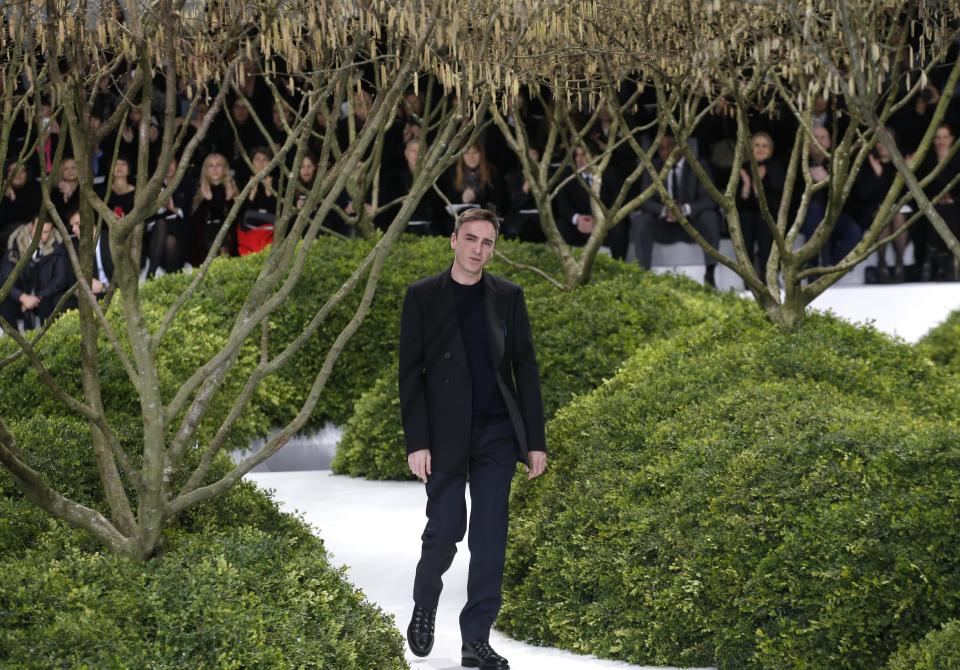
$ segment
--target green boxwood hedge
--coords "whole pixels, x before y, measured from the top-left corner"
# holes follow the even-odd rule
[[[887,666],[888,670],[960,670],[960,620],[955,619],[948,622],[938,629],[928,634],[924,639],[897,652],[891,659]]]
[[[716,665],[722,668],[878,668],[900,644],[914,641],[960,610],[960,525],[960,428],[957,423],[960,382],[912,348],[870,330],[816,315],[794,333],[780,333],[754,311],[704,324],[639,350],[612,380],[561,409],[547,428],[553,459],[546,475],[534,484],[514,488],[503,608],[497,625],[518,638],[643,664]]]
[[[321,546],[310,538],[298,538],[241,526],[214,533],[186,534],[163,556],[144,564],[71,546],[41,546],[4,563],[0,575],[0,666],[23,668],[299,668],[354,669],[405,668],[402,639],[391,620],[365,602],[362,595],[348,584],[343,573],[330,565]]]
[[[402,639],[393,619],[363,599],[363,595],[348,583],[342,570],[331,567],[323,544],[301,520],[281,512],[269,496],[249,482],[241,482],[216,499],[187,511],[166,534],[166,547],[160,556],[144,564],[104,553],[86,533],[66,527],[20,497],[7,473],[0,471],[0,667],[35,668],[198,668],[305,667],[330,669],[405,668]],[[77,499],[103,509],[89,453],[67,432],[63,441],[49,440],[37,458],[61,479],[55,482]],[[215,465],[215,474],[224,475],[230,464],[223,456]],[[70,466],[77,470],[74,479],[63,474]]]
[[[548,417],[578,394],[587,392],[612,375],[631,353],[648,342],[697,323],[718,319],[722,315],[745,307],[731,295],[706,291],[691,281],[673,276],[660,276],[640,271],[634,266],[622,265],[615,277],[597,280],[571,293],[553,291],[542,295],[536,293],[527,300],[537,353],[545,410]],[[332,466],[335,472],[374,479],[406,479],[412,477],[406,463],[397,389],[397,363],[394,351],[391,364],[381,374],[372,388],[361,397],[339,443]]]
[[[955,373],[960,374],[960,310],[954,310],[945,321],[932,329],[918,343],[918,348],[938,364],[943,365]]]

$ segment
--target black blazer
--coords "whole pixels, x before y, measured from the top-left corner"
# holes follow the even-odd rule
[[[399,353],[399,389],[402,420],[408,454],[424,448],[430,449],[433,469],[444,472],[466,473],[469,458],[472,412],[471,381],[467,357],[459,325],[450,269],[439,274],[423,279],[408,287],[402,311]],[[544,417],[538,370],[522,287],[484,272],[482,279],[485,288],[488,335],[498,383],[514,427],[521,453],[519,459],[529,465],[528,451],[545,451]]]
[[[591,235],[580,232],[572,222],[575,214],[592,214],[592,200],[590,195],[576,178],[567,182],[552,202],[557,227],[562,236],[567,243],[574,246],[584,246]],[[600,200],[608,207],[614,203],[622,187],[623,178],[617,169],[611,163],[603,174],[600,189]]]
[[[705,187],[700,181],[686,158],[680,170],[679,182],[676,186],[678,193],[674,195],[674,200],[681,205],[690,205],[691,210],[688,217],[693,218],[705,211],[715,210],[716,206]],[[656,192],[641,205],[641,210],[658,217],[662,211],[663,205],[662,199]],[[639,181],[639,185],[631,195],[637,195],[649,186],[652,182],[651,175],[646,170]],[[653,161],[653,167],[658,171],[663,168],[663,161],[657,155]],[[701,163],[708,173],[709,169],[705,164]]]

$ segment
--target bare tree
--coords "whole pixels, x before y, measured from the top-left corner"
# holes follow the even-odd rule
[[[55,123],[61,131],[53,169],[68,142],[79,167],[81,218],[78,251],[66,245],[77,278],[81,342],[78,370],[83,395],[72,395],[47,367],[37,344],[53,320],[29,339],[5,322],[2,329],[18,345],[18,352],[0,363],[1,368],[26,357],[53,398],[87,423],[109,512],[103,513],[74,501],[49,485],[43,474],[31,468],[14,435],[0,416],[0,459],[29,499],[51,514],[91,534],[112,551],[145,561],[162,549],[162,530],[184,510],[218,495],[283,446],[306,423],[343,348],[369,310],[387,254],[404,229],[416,203],[476,132],[475,118],[491,100],[484,83],[491,69],[455,49],[468,40],[477,53],[489,53],[492,40],[517,41],[529,22],[501,15],[497,3],[334,1],[321,14],[314,3],[222,0],[194,4],[179,0],[123,4],[122,12],[83,3],[73,10],[51,2],[24,2],[8,8],[12,20],[0,40],[0,52],[24,57],[3,64],[5,111],[24,109],[42,145]],[[243,101],[244,62],[260,57],[269,65],[263,75],[276,104],[285,106],[282,141],[273,143],[273,159],[240,190],[189,286],[160,317],[151,316],[140,299],[140,242],[143,225],[170,198],[231,93]],[[433,74],[454,98],[434,120],[434,139],[423,151],[411,192],[371,251],[290,343],[276,344],[271,337],[271,319],[297,284],[328,214],[392,117],[402,94],[421,72]],[[158,356],[183,310],[202,285],[248,194],[274,170],[281,170],[274,238],[257,278],[236,315],[223,345],[169,394],[161,384]],[[211,466],[259,385],[293,358],[349,294],[362,290],[359,305],[332,345],[297,414],[275,436],[222,477],[211,479]],[[135,204],[121,216],[107,206],[107,196],[95,187],[90,159],[103,140],[138,113]],[[138,399],[143,441],[138,464],[122,448],[103,398],[98,373],[104,354],[119,360]],[[365,122],[352,130],[349,145],[338,147],[331,132],[318,137],[316,118],[351,102],[362,86],[372,86]],[[96,239],[107,234],[117,270],[106,300],[122,313],[122,329],[116,329],[90,287]],[[260,357],[222,417],[211,410],[229,375],[237,371],[243,345],[257,341]],[[307,193],[287,167],[300,165],[310,143],[319,146],[321,171]],[[91,109],[104,84],[116,91],[117,106],[98,128],[90,126]],[[41,178],[45,212],[65,237],[69,234],[51,201],[52,177],[43,169]],[[219,422],[212,440],[198,445],[198,429],[205,419]],[[150,116],[160,110],[162,135],[151,145]],[[52,124],[40,124],[42,104],[52,106]],[[0,291],[5,297],[22,268],[21,262]],[[273,71],[276,56],[286,63],[287,73]],[[166,176],[173,157],[180,159],[172,180]],[[21,92],[10,84],[18,77],[28,84]],[[108,355],[97,350],[103,339],[110,344]],[[190,100],[190,110],[180,115],[182,99]],[[27,145],[20,155],[24,161],[33,149]]]
[[[646,132],[659,137],[665,127],[677,138],[676,148],[660,168],[654,166],[650,147],[641,143],[640,131],[622,135],[652,179],[653,191],[663,199],[680,225],[712,259],[736,272],[772,321],[787,329],[800,323],[810,302],[864,259],[902,235],[919,217],[927,217],[955,254],[958,243],[935,206],[940,195],[925,192],[952,154],[933,173],[921,174],[921,167],[957,82],[957,64],[945,60],[958,32],[958,3],[952,0],[880,0],[789,2],[785,0],[624,3],[595,0],[560,2],[549,26],[539,26],[523,44],[523,60],[510,83],[545,87],[564,102],[608,95],[616,83],[630,77],[656,90],[656,120]],[[838,263],[818,264],[862,171],[871,169],[870,155],[878,143],[887,149],[899,174],[865,229],[861,242]],[[734,251],[731,257],[710,246],[669,196],[665,177],[681,157],[686,159],[725,217]],[[797,128],[786,150],[784,191],[778,203],[762,186],[764,170],[750,151],[752,117],[775,113],[789,118]],[[894,113],[918,97],[937,66],[951,71],[917,152],[904,157],[885,128]],[[727,182],[715,185],[690,142],[707,121],[718,115],[728,116],[735,129],[733,168]],[[755,191],[763,230],[772,240],[768,261],[759,268],[742,226],[737,195],[743,189]],[[813,110],[818,99],[833,102],[845,120],[825,147],[815,139]],[[826,210],[808,240],[800,233],[813,200],[826,201]],[[536,163],[523,161],[531,184],[551,195]],[[827,176],[811,169],[810,156],[814,149],[824,156]],[[610,106],[619,128],[630,129],[623,107]],[[560,249],[567,278],[578,275],[577,266]],[[511,138],[515,150],[522,149],[523,137],[516,131]],[[915,210],[900,223],[900,215],[908,205]]]

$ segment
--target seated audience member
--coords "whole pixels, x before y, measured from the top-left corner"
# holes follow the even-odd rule
[[[99,184],[104,182],[106,178],[106,173],[109,167],[105,148],[116,146],[110,143],[109,137],[101,141],[100,145],[93,149],[91,153],[91,172],[94,184]],[[95,107],[90,113],[88,119],[89,127],[91,135],[99,130],[103,122],[105,112],[101,109]]]
[[[192,241],[192,248],[189,260],[194,266],[201,264],[209,253],[232,207],[238,191],[229,169],[227,162],[221,154],[213,153],[205,158],[202,165],[199,185],[192,202],[191,226],[193,230]],[[217,255],[235,255],[236,238],[232,225],[221,241],[216,251]]]
[[[25,330],[39,327],[53,312],[60,297],[67,288],[67,261],[66,254],[52,223],[44,222],[39,244],[15,281],[8,296],[0,304],[0,316],[14,327],[18,318],[23,320]],[[36,220],[19,227],[10,237],[7,250],[0,261],[0,283],[5,282],[14,270],[15,266],[28,251],[38,224]]]
[[[955,236],[960,236],[960,186],[956,185],[941,195],[960,171],[960,154],[949,155],[956,139],[952,127],[945,122],[938,126],[933,142],[933,152],[929,152],[919,171],[922,178],[933,172],[939,165],[940,169],[925,189],[926,194],[932,201],[936,210]],[[921,279],[925,281],[954,281],[958,280],[956,261],[942,237],[933,227],[928,219],[922,218],[914,224],[910,231],[913,237],[915,259],[921,270]]]
[[[91,288],[96,297],[102,297],[109,286],[113,273],[113,263],[109,245],[109,235],[107,227],[104,223],[101,227],[101,233],[95,241],[91,278]],[[79,211],[73,211],[68,213],[66,222],[70,231],[70,242],[79,261],[80,255],[80,231],[81,219]],[[66,261],[67,272],[66,289],[72,287],[77,281],[77,275],[68,255]],[[65,309],[76,309],[81,298],[80,293],[75,293],[65,305]]]
[[[350,105],[344,103],[340,117],[336,122],[334,131],[340,148],[344,151],[354,139],[351,135],[351,118],[349,112],[352,111],[352,118],[353,132],[358,136],[372,110],[374,101],[372,93],[367,88],[359,91],[355,91],[351,98]],[[324,119],[325,128],[334,127],[330,120]]]
[[[763,216],[758,193],[762,189],[770,215],[776,221],[785,185],[786,175],[780,163],[774,156],[774,143],[770,134],[762,131],[753,134],[751,143],[753,156],[756,162],[760,184],[753,184],[749,161],[744,163],[740,170],[740,188],[737,193],[737,206],[742,233],[747,252],[761,278],[766,277],[766,267],[770,255],[773,239],[768,224]]]
[[[877,142],[876,146],[868,155],[868,160],[861,168],[855,182],[853,194],[856,200],[856,210],[859,214],[859,221],[862,228],[866,229],[871,226],[881,204],[887,195],[897,175],[897,170],[893,163],[889,152],[882,143]],[[882,283],[893,281],[902,281],[904,277],[903,258],[905,249],[909,241],[907,230],[895,237],[893,243],[895,262],[892,272],[887,266],[886,255],[886,243],[878,248],[877,282]],[[894,212],[889,222],[885,224],[879,238],[889,237],[905,225],[905,211]],[[896,135],[892,129],[888,129],[896,140]]]
[[[581,179],[571,178],[559,192],[553,202],[556,223],[559,231],[567,243],[573,246],[584,246],[594,229],[595,224],[592,198],[586,189],[592,189],[596,176],[593,172],[589,156],[583,148],[577,147],[574,151],[574,165]],[[622,179],[611,162],[601,179],[599,196],[602,203],[609,208],[615,200],[622,186]],[[614,258],[622,259],[626,257],[628,242],[628,229],[625,221],[621,221],[612,229],[607,232],[604,245],[609,247]]]
[[[821,252],[823,262],[829,265],[838,265],[862,239],[862,231],[856,220],[849,214],[845,205],[837,218],[830,236]],[[829,178],[830,161],[824,151],[829,152],[832,146],[832,137],[826,126],[815,126],[812,131],[815,141],[809,143],[809,163],[811,177],[815,183],[821,183]],[[801,231],[808,241],[822,222],[826,213],[829,196],[829,189],[825,188],[816,193],[810,200]],[[805,187],[804,178],[802,174],[798,176],[796,193],[801,196]]]
[[[243,157],[248,152],[257,147],[262,146],[267,142],[264,138],[244,101],[239,98],[233,101],[229,111],[233,123],[226,121],[220,125],[215,141],[218,152],[224,155],[229,164],[235,166],[237,171],[236,178],[243,184],[249,176],[249,170]]]
[[[714,202],[685,157],[681,157],[666,176],[666,190],[690,223],[714,249],[718,249],[720,241],[720,218]],[[685,232],[673,210],[667,206],[659,195],[654,195],[643,203],[638,211],[631,213],[631,234],[639,266],[650,269],[652,262],[653,243],[668,244],[684,241],[691,242],[692,238]],[[675,138],[669,135],[663,135],[653,164],[656,170],[661,170],[676,146]],[[705,283],[715,287],[715,272],[716,262],[704,250],[704,261],[706,268]],[[646,189],[652,182],[650,174],[645,172],[640,183],[640,190]]]
[[[314,186],[318,171],[318,157],[309,150],[303,156],[298,172],[297,196],[295,202],[296,209],[302,209],[305,205],[310,193]]]
[[[104,197],[106,204],[118,217],[122,217],[133,210],[135,198],[135,187],[130,181],[130,162],[126,156],[120,156],[115,160],[111,188],[111,192]]]
[[[933,83],[929,83],[919,91],[912,101],[895,112],[889,124],[896,130],[898,147],[906,154],[913,154],[917,149],[923,137],[933,118],[934,112],[940,97],[940,92]]]
[[[503,230],[505,238],[515,238],[528,242],[544,242],[546,239],[541,226],[537,203],[534,198],[522,167],[518,167],[507,174],[505,180],[510,203],[504,221]],[[530,158],[535,161],[540,161],[539,151],[531,146],[528,150]]]
[[[420,139],[411,139],[406,143],[404,151],[404,166],[397,172],[384,175],[381,187],[381,201],[385,204],[399,199],[395,205],[383,210],[378,217],[377,225],[383,230],[387,228],[402,205],[402,201],[411,191],[420,150]],[[445,216],[442,203],[434,190],[430,189],[422,196],[407,225],[407,232],[417,235],[434,235]]]
[[[119,153],[126,157],[129,175],[135,174],[138,165],[140,145],[139,134],[140,130],[141,108],[135,105],[130,108],[127,119],[127,125],[120,131],[120,146]],[[153,116],[149,118],[148,135],[148,151],[147,169],[150,174],[155,170],[161,147],[162,135],[158,119]],[[114,144],[108,144],[108,156],[112,154]]]
[[[148,277],[178,271],[183,265],[183,247],[189,236],[187,228],[187,218],[190,211],[190,187],[185,175],[183,179],[153,217],[148,220],[144,228],[143,263],[146,268]],[[179,165],[178,160],[174,158],[169,163],[164,182],[165,189],[175,175]]]
[[[246,200],[241,222],[237,229],[237,241],[238,255],[245,255],[258,252],[272,243],[277,205],[277,196],[273,184],[273,175],[268,173],[255,188],[250,190]],[[268,148],[260,147],[253,150],[252,161],[254,176],[265,171],[271,160],[271,152]]]
[[[487,161],[483,146],[478,141],[465,149],[448,179],[446,194],[452,205],[468,205],[491,210],[499,213],[503,211],[502,199],[505,191],[496,168]],[[444,230],[438,231],[444,235],[452,232],[453,216],[447,216],[443,223]]]
[[[61,220],[65,222],[70,212],[79,208],[79,183],[76,160],[70,158],[65,158],[60,162],[59,175],[55,188],[51,190],[51,199]]]
[[[26,165],[17,166],[13,161],[6,166],[6,177],[7,187],[0,202],[0,253],[4,252],[8,240],[15,230],[21,226],[33,220],[39,215],[41,207],[41,193],[39,185],[35,180],[31,179],[30,172]]]
[[[383,152],[381,162],[382,174],[397,173],[402,171],[406,159],[398,147],[406,147],[410,140],[420,138],[423,108],[423,102],[419,95],[415,94],[410,88],[398,106],[395,117],[385,135]]]

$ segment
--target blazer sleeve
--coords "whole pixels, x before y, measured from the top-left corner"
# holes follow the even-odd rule
[[[400,330],[398,379],[401,414],[407,453],[431,448],[428,416],[424,383],[425,363],[423,316],[422,308],[412,287],[407,290],[402,309]]]
[[[512,359],[517,389],[517,399],[525,430],[528,451],[546,451],[545,426],[542,396],[539,380],[539,372],[533,344],[532,332],[523,292],[521,288],[515,302],[514,324],[515,332]]]

